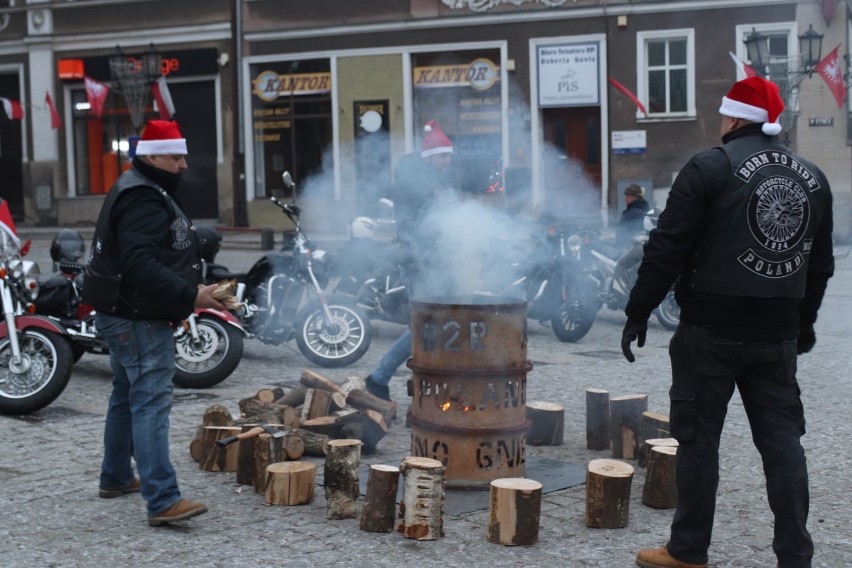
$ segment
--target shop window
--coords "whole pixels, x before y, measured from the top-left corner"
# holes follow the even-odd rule
[[[502,177],[502,104],[499,63],[500,50],[483,50],[412,54],[412,77],[414,106],[415,152],[419,151],[426,123],[434,120],[453,143],[454,148],[451,171],[453,185],[465,192],[476,194],[493,193],[496,170]]]
[[[289,171],[297,184],[297,192],[302,181],[309,178],[330,180],[332,176],[316,178],[324,171],[329,171],[333,167],[332,148],[331,79],[329,59],[307,61],[252,64],[251,73],[253,85],[251,102],[255,181],[254,188],[256,197],[278,196],[293,197],[284,187],[281,176],[284,171]],[[312,196],[320,197],[333,195],[333,184],[320,182],[312,187]]]
[[[694,57],[694,30],[667,30],[659,32],[642,32],[637,35],[638,90],[640,98],[644,101],[650,118],[691,118],[696,116],[695,104]]]

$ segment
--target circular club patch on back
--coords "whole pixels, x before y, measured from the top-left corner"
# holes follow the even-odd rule
[[[786,177],[775,176],[763,180],[752,193],[748,208],[748,221],[751,232],[755,239],[769,251],[782,252],[793,248],[801,241],[807,227],[810,213],[806,191],[794,180]]]

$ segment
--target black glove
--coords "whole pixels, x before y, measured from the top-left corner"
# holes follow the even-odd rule
[[[799,335],[797,341],[797,354],[801,355],[810,351],[814,346],[816,342],[815,332],[813,326],[814,325],[803,325],[800,329]]]
[[[639,322],[628,320],[624,328],[622,335],[621,346],[624,356],[629,362],[633,363],[635,359],[630,347],[631,343],[636,339],[638,348],[644,347],[647,330],[647,321]]]

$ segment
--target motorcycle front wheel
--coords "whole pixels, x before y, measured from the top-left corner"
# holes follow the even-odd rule
[[[659,322],[665,329],[670,330],[676,329],[679,323],[680,313],[680,307],[677,303],[673,291],[669,291],[665,298],[658,307],[655,312]]]
[[[240,362],[243,352],[243,335],[238,329],[216,318],[201,315],[197,320],[198,340],[194,341],[190,333],[184,332],[175,339],[175,351],[176,369],[173,381],[175,385],[185,388],[209,388],[223,381],[232,374]]]
[[[42,409],[58,398],[68,384],[72,368],[72,352],[69,342],[57,334],[41,330],[28,329],[18,333],[21,361],[14,362],[11,344],[8,338],[0,339],[0,414],[26,414]]]
[[[353,303],[337,298],[329,299],[328,308],[331,314],[331,321],[327,321],[325,311],[319,299],[312,300],[302,309],[297,317],[298,324],[296,337],[299,350],[309,360],[323,367],[330,368],[344,367],[353,363],[361,358],[369,348],[372,338],[372,329],[368,319]]]
[[[561,342],[576,342],[583,338],[591,328],[601,305],[596,288],[592,282],[580,282],[572,281],[562,287],[562,301],[558,308],[558,312],[551,317],[551,323],[554,333]]]

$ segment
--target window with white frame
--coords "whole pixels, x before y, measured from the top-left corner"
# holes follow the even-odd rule
[[[695,118],[695,67],[694,30],[689,29],[646,32],[637,33],[637,85],[639,98],[643,101],[648,112],[648,118]]]

